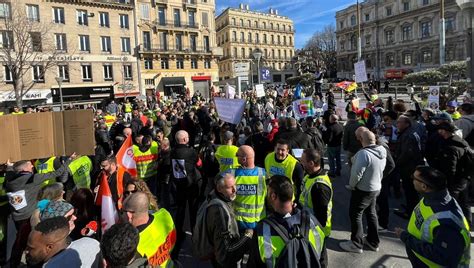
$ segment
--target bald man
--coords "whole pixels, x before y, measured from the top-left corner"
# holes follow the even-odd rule
[[[184,227],[184,223],[186,212],[186,207],[188,207],[189,223],[190,229],[191,231],[194,227],[196,219],[196,214],[198,210],[198,199],[200,191],[200,187],[201,175],[197,168],[197,167],[201,165],[196,151],[188,145],[189,139],[189,135],[185,130],[180,130],[175,134],[176,146],[172,149],[170,154],[171,164],[171,168],[170,189],[169,193],[173,208],[171,212],[175,221],[177,233],[177,241],[175,250],[173,253],[173,258],[177,258],[181,247],[186,237]]]
[[[172,218],[169,212],[165,209],[161,208],[153,214],[149,214],[149,210],[150,202],[147,195],[142,192],[138,192],[132,194],[125,199],[122,211],[122,220],[127,221],[137,228],[140,233],[140,238],[137,250],[140,255],[147,258],[148,264],[154,267],[164,267],[173,266],[171,258],[171,254],[176,242],[176,229]]]
[[[376,199],[381,189],[382,185],[383,172],[386,164],[387,150],[383,147],[376,144],[376,136],[370,131],[361,131],[359,133],[363,148],[357,152],[353,158],[354,162],[351,168],[351,174],[349,184],[351,191],[350,209],[349,210],[351,222],[351,240],[339,243],[340,247],[346,251],[360,253],[362,253],[364,245],[369,249],[373,251],[378,251],[379,242],[378,229],[378,221],[376,209]],[[362,216],[365,212],[367,216],[368,234],[366,238],[363,237],[364,231],[362,221]]]
[[[264,213],[265,195],[266,197],[265,169],[255,166],[255,153],[252,147],[245,145],[241,145],[238,149],[236,154],[240,167],[226,171],[234,175],[236,179],[236,187],[237,191],[236,198],[234,202],[234,208],[237,222],[239,229],[241,232],[247,229],[254,229],[259,221],[263,218]]]

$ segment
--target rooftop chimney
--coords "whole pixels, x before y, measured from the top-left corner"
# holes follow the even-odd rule
[[[248,12],[249,8],[249,4],[246,4],[245,8]]]
[[[242,11],[244,8],[244,4],[242,3],[241,4],[240,2],[239,7]]]
[[[274,12],[273,8],[270,8],[269,10],[269,14],[273,14]]]
[[[274,11],[275,16],[276,15],[278,15],[278,10],[276,8]]]

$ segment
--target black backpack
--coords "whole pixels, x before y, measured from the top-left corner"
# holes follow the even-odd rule
[[[269,225],[283,240],[285,245],[276,261],[274,268],[316,268],[321,267],[319,261],[319,255],[308,239],[311,226],[311,219],[309,213],[304,210],[301,213],[301,221],[300,225],[293,225],[291,233],[289,233],[285,227],[272,218],[266,218],[262,221]]]

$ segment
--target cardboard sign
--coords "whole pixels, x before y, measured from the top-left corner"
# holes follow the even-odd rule
[[[92,155],[95,151],[94,149],[95,143],[93,121],[93,112],[90,110],[73,110],[71,111],[38,113],[19,115],[6,115],[0,117],[0,126],[4,134],[0,140],[0,148],[4,148],[0,151],[0,163],[5,163],[9,159],[13,162],[21,160],[26,160],[51,157],[56,156],[69,155],[75,152],[79,155]]]
[[[358,83],[364,82],[368,81],[367,76],[366,68],[364,59],[361,61],[354,63],[355,77],[355,81]]]
[[[256,91],[256,95],[259,99],[261,97],[265,97],[265,92],[263,84],[258,84],[256,85],[255,86]]]
[[[293,111],[295,115],[296,118],[299,119],[304,118],[310,116],[314,116],[316,112],[315,110],[313,101],[312,97],[308,97],[306,98],[293,101],[292,106],[293,104]]]
[[[245,100],[241,99],[234,99],[218,98],[214,98],[218,115],[220,119],[226,122],[234,124],[239,124],[244,111],[245,105]]]

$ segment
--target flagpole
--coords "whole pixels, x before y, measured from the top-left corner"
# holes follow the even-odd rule
[[[357,0],[357,12],[358,30],[358,43],[357,49],[358,61],[361,61],[362,57],[361,42],[361,21],[360,14],[361,16],[359,1]]]

